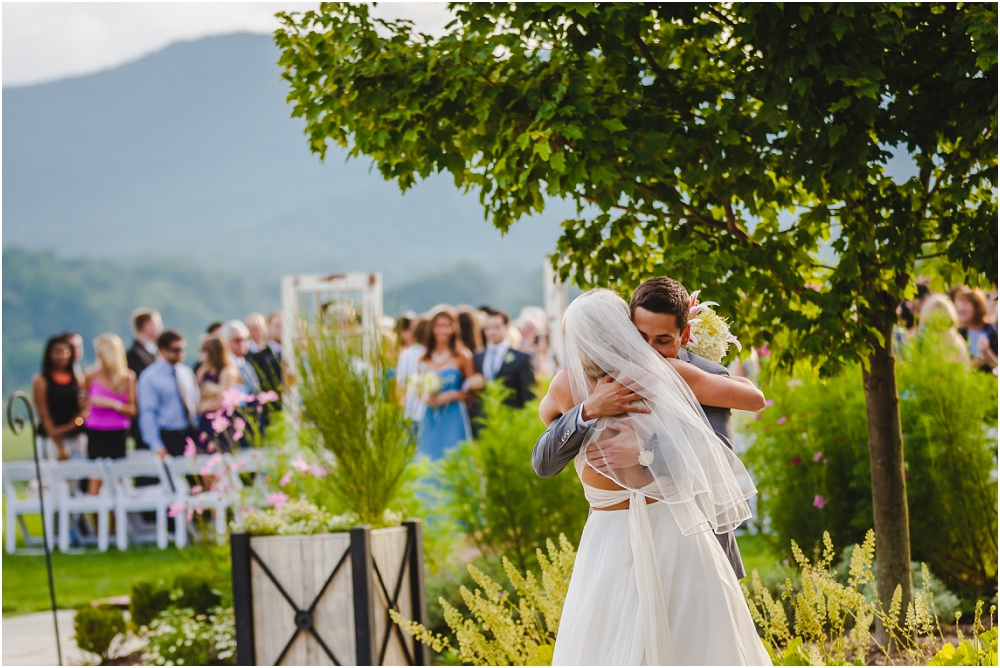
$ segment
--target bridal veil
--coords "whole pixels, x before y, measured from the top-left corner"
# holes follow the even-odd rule
[[[631,321],[627,304],[613,291],[596,288],[570,303],[564,318],[568,372],[574,403],[579,404],[587,398],[598,379],[607,375],[639,394],[651,410],[649,414],[632,413],[625,416],[600,419],[588,433],[582,449],[595,448],[599,451],[626,426],[635,432],[637,458],[634,464],[601,472],[620,486],[669,505],[683,534],[688,535],[702,531],[729,532],[752,516],[746,500],[757,492],[742,462],[716,436],[690,388],[668,362],[646,343]]]

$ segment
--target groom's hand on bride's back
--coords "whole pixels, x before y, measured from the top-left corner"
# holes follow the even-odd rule
[[[608,473],[612,470],[636,467],[641,448],[639,440],[635,432],[630,425],[623,421],[618,421],[608,425],[607,431],[615,434],[609,438],[604,438],[589,445],[586,451],[588,463],[599,471]]]
[[[604,417],[611,417],[628,413],[649,413],[650,409],[645,404],[632,402],[642,402],[643,397],[617,382],[609,376],[605,376],[598,381],[590,395],[584,402],[581,416],[584,421],[588,421]]]

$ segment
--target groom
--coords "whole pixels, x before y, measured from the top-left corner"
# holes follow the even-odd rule
[[[690,298],[685,288],[677,281],[664,277],[656,277],[640,285],[632,295],[630,306],[632,321],[648,343],[663,357],[680,359],[712,374],[730,376],[725,367],[688,352],[682,346],[688,339]],[[575,458],[589,429],[598,418],[649,410],[631,403],[643,398],[615,382],[600,382],[586,400],[552,422],[536,443],[532,456],[533,469],[541,477],[553,477]],[[588,453],[589,462],[599,469],[628,466],[635,463],[640,448],[630,433],[621,433],[599,452]],[[702,406],[714,431],[727,447],[734,449],[734,436],[730,408]],[[745,572],[734,534],[729,532],[717,536],[738,578],[744,578]],[[749,379],[736,379],[752,385]],[[763,408],[763,394],[759,401]]]

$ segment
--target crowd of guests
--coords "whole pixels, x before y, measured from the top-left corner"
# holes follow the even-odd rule
[[[903,302],[899,308],[900,324],[895,333],[896,352],[902,353],[905,343],[916,339],[924,332],[940,332],[950,350],[944,352],[957,360],[968,363],[977,370],[997,375],[998,357],[997,297],[996,290],[989,293],[962,285],[953,288],[945,294],[932,291],[927,281],[919,281],[915,298]]]
[[[500,380],[510,391],[504,403],[518,409],[534,397],[535,377],[550,375],[546,318],[543,310],[537,307],[526,307],[515,322],[504,311],[485,306],[475,309],[468,306],[453,307],[440,305],[421,315],[407,313],[397,320],[396,329],[401,345],[396,374],[400,395],[405,398],[405,416],[412,421],[417,435],[418,452],[434,459],[440,458],[446,450],[462,441],[476,437],[482,408],[478,395],[489,381]],[[436,377],[436,381],[428,383],[427,376]]]
[[[193,368],[184,364],[188,341],[176,331],[164,329],[161,315],[153,309],[138,309],[132,316],[134,340],[127,352],[121,338],[112,332],[100,335],[93,342],[96,361],[92,367],[83,370],[84,339],[70,331],[50,338],[44,349],[41,372],[32,380],[32,394],[40,420],[38,452],[53,461],[77,458],[121,458],[126,455],[127,437],[133,437],[136,450],[150,450],[159,455],[182,455],[192,441],[199,452],[224,451],[247,446],[247,436],[234,419],[212,420],[227,404],[264,427],[272,410],[280,410],[279,394],[282,382],[281,345],[281,313],[274,313],[268,318],[254,312],[243,321],[213,323],[201,339],[198,363]]]

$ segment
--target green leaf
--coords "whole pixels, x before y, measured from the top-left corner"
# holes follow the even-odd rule
[[[602,124],[606,129],[612,132],[617,132],[624,131],[627,127],[617,118],[603,120]]]

